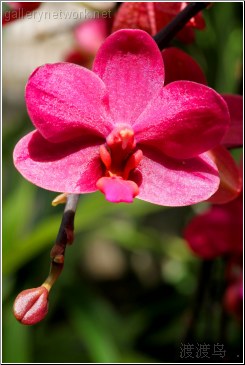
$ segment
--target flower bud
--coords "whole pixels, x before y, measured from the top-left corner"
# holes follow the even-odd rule
[[[48,296],[49,292],[46,287],[40,285],[40,287],[29,289],[23,291],[16,297],[13,308],[14,315],[16,319],[25,325],[32,325],[37,323],[41,321],[46,315],[48,311]]]

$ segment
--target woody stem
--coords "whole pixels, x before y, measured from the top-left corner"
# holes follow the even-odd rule
[[[211,4],[208,2],[194,2],[189,4],[165,27],[156,34],[153,38],[157,44],[160,50],[162,50],[167,47],[169,43],[176,35],[185,25],[189,20],[199,12],[209,6]]]

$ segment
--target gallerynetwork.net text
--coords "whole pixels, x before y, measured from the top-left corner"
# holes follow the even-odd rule
[[[64,11],[60,10],[58,11],[27,11],[27,12],[22,9],[17,10],[5,11],[5,19],[8,23],[8,18],[12,20],[16,18],[17,19],[27,18],[28,19],[33,19],[39,22],[46,20],[79,20],[90,19],[107,18],[111,18],[111,10],[105,11],[93,11],[86,9],[81,10],[83,11]]]

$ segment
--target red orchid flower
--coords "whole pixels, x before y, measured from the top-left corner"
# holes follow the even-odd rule
[[[187,2],[123,2],[115,16],[115,19],[113,25],[113,31],[125,28],[134,29],[141,29],[153,36],[164,27],[180,12],[190,3]],[[205,26],[205,22],[200,12],[198,14],[190,19],[190,20],[177,35],[177,38],[184,43],[190,43],[194,41],[195,37],[194,28],[199,29],[203,29]]]
[[[27,108],[31,119],[37,129],[20,140],[14,151],[14,162],[16,167],[26,179],[43,188],[54,191],[80,194],[101,190],[105,195],[107,200],[113,202],[132,202],[135,197],[160,205],[179,206],[192,204],[208,199],[219,187],[219,179],[217,167],[212,160],[205,152],[218,144],[227,130],[230,120],[227,106],[222,97],[209,87],[197,83],[186,81],[173,82],[164,87],[164,68],[161,53],[153,40],[146,32],[139,30],[121,30],[108,37],[98,52],[93,65],[93,71],[68,63],[47,64],[35,70],[29,79],[26,89]]]
[[[193,218],[184,231],[184,236],[190,249],[198,256],[204,259],[214,259],[221,256],[226,257],[227,261],[225,275],[226,287],[223,299],[223,303],[225,310],[229,313],[234,315],[238,320],[242,320],[243,286],[242,254],[243,252],[243,198],[241,193],[236,199],[226,204],[211,206],[209,210]]]
[[[215,204],[224,204],[234,199],[240,194],[242,187],[242,178],[238,167],[235,161],[227,149],[228,148],[241,147],[243,144],[243,97],[239,95],[222,94],[222,96],[228,107],[231,119],[231,123],[229,128],[221,141],[220,145],[216,146],[208,152],[210,156],[217,165],[220,175],[220,185],[218,191],[208,200]],[[171,82],[181,80],[187,80],[196,82],[207,85],[207,82],[204,74],[202,70],[195,60],[185,52],[175,47],[169,47],[162,52],[165,69],[165,85]]]
[[[185,229],[184,236],[189,246],[195,254],[205,259],[212,259],[220,256],[231,255],[241,256],[243,248],[243,199],[241,193],[237,198],[227,204],[217,205],[213,205],[208,211],[194,217]]]
[[[12,2],[7,2],[7,3],[11,10],[5,12],[2,17],[2,25],[5,25],[26,15],[38,8],[40,6],[41,2],[34,2],[30,1],[22,2],[14,2],[10,1]]]

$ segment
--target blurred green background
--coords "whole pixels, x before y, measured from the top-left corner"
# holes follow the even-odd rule
[[[213,263],[210,282],[208,276],[200,308],[194,319],[195,328],[190,328],[200,273],[209,269],[200,260],[192,255],[181,237],[183,229],[193,215],[205,208],[205,204],[181,208],[165,208],[137,200],[131,205],[122,204],[114,205],[106,202],[100,193],[81,196],[75,220],[75,239],[73,245],[67,248],[65,267],[61,276],[51,292],[49,312],[45,320],[36,326],[28,327],[20,325],[12,315],[12,306],[16,295],[22,290],[38,286],[45,280],[49,270],[49,253],[58,231],[64,206],[51,207],[51,202],[57,194],[37,188],[28,182],[15,170],[12,160],[12,152],[17,141],[33,127],[26,113],[25,106],[12,104],[3,96],[3,208],[2,287],[3,301],[2,306],[3,362],[14,363],[28,362],[35,363],[132,362],[186,362],[180,358],[181,346],[188,342],[196,345],[204,342],[212,347],[216,343],[224,344],[229,362],[240,362],[242,358],[242,327],[230,316],[224,316],[220,302],[223,283],[224,265],[221,259]],[[242,3],[228,3],[214,3],[212,7],[204,12],[207,26],[205,30],[196,32],[196,43],[189,46],[179,45],[195,58],[204,69],[210,86],[223,93],[242,93]],[[212,357],[211,362],[222,362],[220,357]],[[195,362],[204,360],[188,358]],[[8,31],[7,26],[3,33]]]

